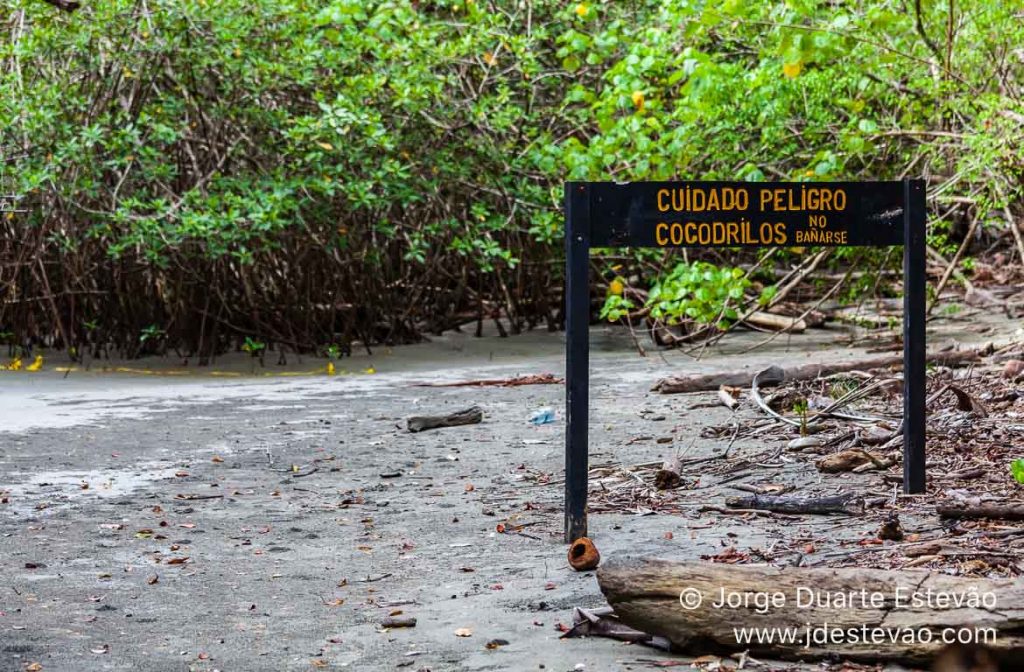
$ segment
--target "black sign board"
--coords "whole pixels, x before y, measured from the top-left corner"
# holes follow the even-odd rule
[[[756,183],[734,182],[644,182],[640,183],[570,182],[565,184],[567,394],[565,535],[567,543],[587,534],[586,506],[588,465],[589,330],[589,250],[593,247],[691,247],[904,246],[904,491],[917,494],[925,490],[925,182],[916,180],[882,182],[838,182]]]

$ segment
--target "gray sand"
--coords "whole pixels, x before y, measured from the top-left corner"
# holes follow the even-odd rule
[[[670,654],[602,639],[560,640],[556,623],[571,624],[571,607],[604,604],[593,575],[570,570],[561,537],[561,485],[535,483],[538,471],[560,480],[563,461],[563,387],[556,385],[511,388],[417,387],[416,383],[563,371],[561,335],[538,332],[504,339],[450,335],[428,344],[357,354],[343,366],[356,373],[372,365],[378,373],[333,376],[213,378],[201,375],[174,377],[91,372],[0,373],[0,496],[8,499],[0,508],[0,670],[21,670],[36,661],[48,672],[206,670],[574,670],[643,669],[643,660],[665,660]],[[669,372],[695,372],[855,357],[860,351],[833,345],[837,330],[779,339],[752,355],[730,354],[764,338],[759,334],[742,334],[699,363],[677,352],[639,359],[622,331],[596,327],[592,336],[592,463],[636,464],[658,459],[673,449],[709,456],[728,440],[696,438],[703,426],[730,422],[726,408],[686,409],[709,396],[659,396],[647,392],[655,379]],[[825,518],[792,526],[704,514],[644,515],[624,511],[591,516],[591,534],[605,556],[628,551],[696,560],[734,543],[743,550],[812,535],[839,539],[877,526],[877,521]],[[477,403],[486,411],[483,424],[411,434],[403,430],[405,416],[454,411]],[[965,322],[939,322],[930,339],[993,340],[965,330]],[[779,477],[835,489],[804,463],[794,463]],[[419,620],[416,628],[381,631],[380,619],[398,610]],[[710,479],[684,501],[694,505],[720,499],[726,491]],[[537,428],[526,423],[531,410],[555,406],[558,421]],[[760,441],[738,441],[737,454],[764,449]],[[521,525],[523,534],[499,534],[497,524]],[[230,360],[217,366],[248,372],[247,361]],[[294,371],[322,367],[323,361],[292,362]],[[672,444],[630,440],[641,436],[672,437]],[[485,646],[493,638],[509,642],[492,650]]]

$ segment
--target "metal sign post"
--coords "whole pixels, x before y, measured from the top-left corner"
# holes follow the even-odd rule
[[[589,250],[593,247],[667,247],[904,246],[904,492],[921,494],[925,489],[925,184],[921,179],[883,182],[850,183],[643,182],[639,183],[571,182],[565,184],[566,301],[566,439],[565,540],[570,543],[587,532],[589,361]]]

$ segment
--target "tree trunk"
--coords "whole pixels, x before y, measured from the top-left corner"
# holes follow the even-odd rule
[[[894,571],[851,568],[786,568],[706,564],[642,558],[612,558],[596,572],[600,587],[622,623],[648,633],[668,638],[674,645],[695,653],[749,651],[750,655],[790,659],[817,659],[838,655],[852,660],[926,663],[948,643],[943,637],[968,635],[990,646],[999,656],[1019,660],[1024,654],[1024,582],[1015,579],[991,580],[951,576],[920,570]],[[738,642],[739,628],[762,628],[766,636],[789,628],[796,641],[762,640]],[[741,606],[717,606],[723,592],[748,601]],[[755,600],[773,600],[762,608]],[[914,595],[924,602],[915,604]]]

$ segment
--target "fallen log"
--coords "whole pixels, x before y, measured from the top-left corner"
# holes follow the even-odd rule
[[[989,519],[1024,520],[1024,504],[1004,504],[992,503],[990,504],[968,505],[950,505],[937,507],[938,514],[943,518],[968,519]]]
[[[407,419],[407,427],[410,432],[417,432],[437,428],[480,423],[483,417],[482,411],[477,405],[469,408],[443,416],[415,416]]]
[[[727,507],[736,509],[761,510],[789,514],[827,514],[840,513],[853,515],[863,513],[865,505],[863,498],[851,493],[828,497],[807,497],[776,495],[761,495],[730,497],[725,500]]]
[[[715,391],[722,386],[739,387],[750,387],[757,371],[737,371],[730,372],[678,377],[669,377],[658,380],[651,390],[664,394]],[[807,364],[784,369],[786,381],[805,380],[812,380],[819,377],[856,370],[865,370],[885,368],[901,368],[903,364],[903,355],[895,355],[843,362]],[[988,349],[970,350],[932,353],[927,356],[927,362],[938,365],[955,366],[977,361]]]
[[[984,639],[995,655],[1011,660],[1024,656],[1024,581],[959,577],[919,570],[894,571],[853,568],[788,568],[694,563],[645,558],[613,558],[597,571],[598,584],[621,623],[652,635],[665,637],[677,647],[697,653],[749,651],[749,655],[789,659],[818,659],[837,656],[856,661],[927,663],[945,646],[944,637],[964,635]],[[756,629],[776,636],[743,640],[742,627],[749,633]],[[784,632],[795,633],[792,638],[778,635]]]

